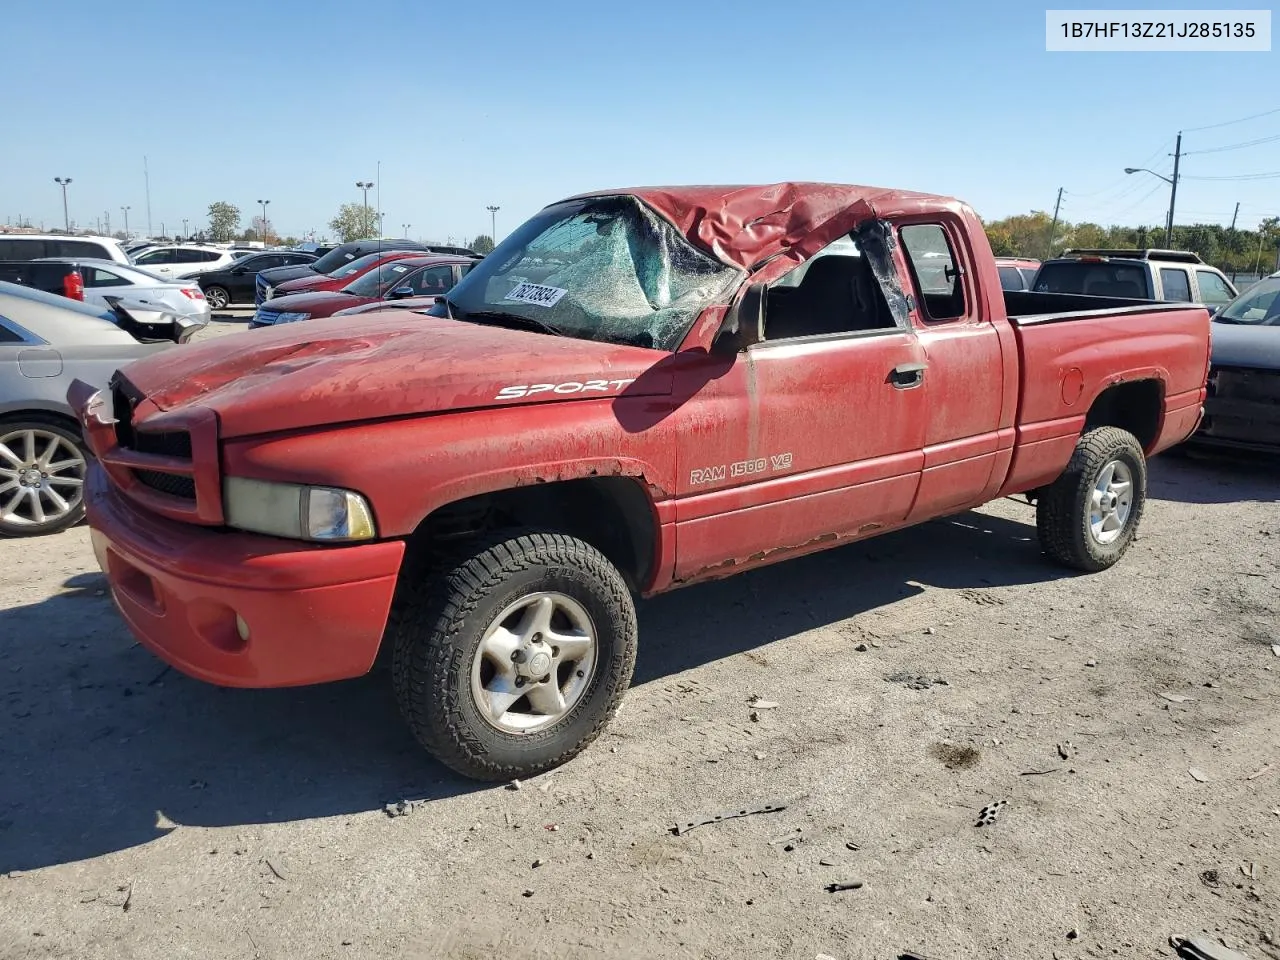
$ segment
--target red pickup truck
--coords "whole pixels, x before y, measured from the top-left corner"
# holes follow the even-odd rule
[[[601,731],[630,681],[638,639],[633,599],[883,533],[1019,492],[1034,498],[1042,547],[1052,559],[1086,572],[1113,565],[1130,545],[1145,505],[1147,457],[1189,437],[1200,419],[1209,359],[1209,315],[1203,307],[1003,290],[979,217],[958,200],[868,187],[794,183],[752,187],[643,188],[582,195],[547,207],[514,232],[429,312],[368,313],[357,326],[342,318],[219,340],[122,369],[106,397],[79,383],[70,392],[95,455],[85,496],[95,551],[125,620],[142,643],[186,674],[235,687],[310,684],[362,675],[385,649],[399,706],[420,743],[451,767],[480,779],[522,778],[570,759]]]

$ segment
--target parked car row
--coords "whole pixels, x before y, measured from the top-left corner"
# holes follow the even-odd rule
[[[392,300],[427,298],[433,305],[436,298],[445,295],[476,263],[476,259],[445,255],[423,256],[416,252],[396,251],[389,253],[367,255],[338,270],[333,276],[318,275],[287,281],[275,290],[276,296],[257,309],[250,327],[255,328],[330,316],[349,309]]]

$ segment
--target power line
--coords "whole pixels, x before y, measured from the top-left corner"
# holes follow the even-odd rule
[[[1280,108],[1275,108],[1270,110],[1233,120],[1192,128],[1184,128],[1183,133],[1195,132],[1223,127],[1240,123],[1280,113]]]
[[[1185,151],[1183,156],[1212,153],[1223,152],[1274,142],[1280,140],[1280,135],[1274,135],[1249,141],[1192,151]]]
[[[1067,195],[1079,197],[1094,197],[1111,191],[1114,187],[1134,183],[1127,175],[1095,191],[1087,192],[1066,191]],[[1139,162],[1138,167],[1145,166],[1158,157],[1170,146],[1174,144],[1174,138],[1170,138],[1163,143],[1151,154]],[[1122,190],[1121,194],[1134,191],[1131,190]]]
[[[1182,176],[1181,179],[1203,181],[1254,181],[1280,178],[1280,171],[1272,171],[1247,174],[1219,176]]]

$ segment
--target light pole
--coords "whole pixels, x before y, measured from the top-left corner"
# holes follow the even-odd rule
[[[1177,135],[1174,160],[1173,178],[1168,177],[1146,168],[1124,168],[1126,174],[1132,174],[1138,172],[1146,172],[1170,184],[1171,188],[1169,206],[1166,224],[1165,247],[1169,249],[1172,245],[1172,233],[1174,221],[1176,196],[1179,174],[1182,132]]]
[[[1125,173],[1130,174],[1141,172],[1146,172],[1171,185],[1171,205],[1166,218],[1165,245],[1168,248],[1171,244],[1171,237],[1173,212],[1172,201],[1173,197],[1172,190],[1174,181],[1170,178],[1146,168],[1125,168]]]
[[[496,213],[500,210],[500,206],[494,205],[489,205],[485,208],[491,213],[491,231],[490,240],[496,247]]]
[[[271,200],[259,200],[258,202],[262,208],[262,229],[263,235],[262,239],[265,247],[266,240],[269,235],[269,222],[267,216],[267,207]]]
[[[105,232],[107,236],[111,236],[110,214],[109,210],[104,211],[104,220],[106,228]]]
[[[55,177],[54,181],[61,186],[64,209],[64,227],[67,233],[70,233],[69,219],[67,201],[67,186],[72,183],[72,179],[68,177]]]
[[[188,219],[183,217],[183,232],[184,240],[189,239],[188,226]]]
[[[377,213],[378,227],[378,233],[379,237],[385,236],[385,228],[384,223],[385,213],[379,210]]]
[[[357,181],[355,185],[363,191],[363,207],[364,213],[362,223],[362,228],[366,229],[370,226],[368,205],[367,198],[368,191],[376,185],[371,181]]]
[[[402,226],[403,238],[408,239],[409,237],[409,231],[411,224],[407,223],[403,223]]]
[[[128,211],[132,208],[129,206],[121,206],[121,210],[124,218],[124,231],[126,240],[129,240],[128,216]]]

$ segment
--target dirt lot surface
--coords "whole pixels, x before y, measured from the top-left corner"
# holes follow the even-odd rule
[[[83,528],[0,548],[0,958],[465,957],[893,958],[908,950],[933,958],[1168,957],[1171,933],[1217,936],[1252,958],[1280,958],[1280,657],[1273,649],[1280,606],[1280,482],[1275,465],[1162,459],[1152,466],[1151,500],[1139,540],[1120,566],[1097,576],[1069,576],[1040,559],[1030,507],[1013,502],[642,603],[641,650],[635,683],[611,729],[576,762],[516,789],[463,782],[422,755],[397,717],[382,675],[317,689],[224,691],[176,675],[131,641],[104,592]],[[768,804],[787,808],[672,833],[675,822]],[[384,803],[421,798],[405,816],[388,817]],[[1004,799],[994,824],[975,826],[982,807]],[[828,893],[827,884],[856,881],[862,888]]]

